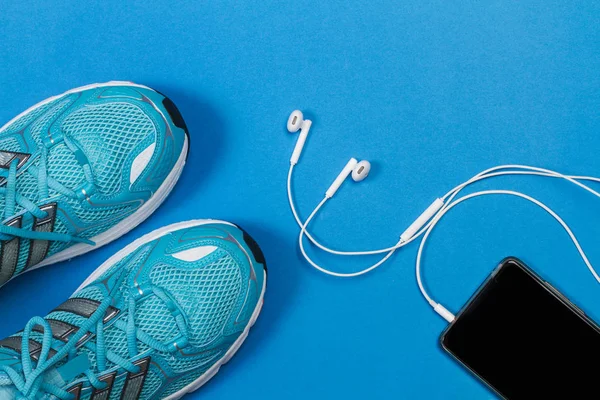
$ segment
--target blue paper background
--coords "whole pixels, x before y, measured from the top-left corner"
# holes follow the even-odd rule
[[[208,2],[37,1],[2,2],[0,17],[0,118],[4,122],[36,102],[76,86],[121,78],[152,86],[170,96],[181,109],[192,135],[189,163],[171,197],[147,222],[116,242],[80,258],[22,276],[0,290],[0,337],[16,332],[34,315],[42,315],[65,299],[105,259],[138,236],[165,225],[187,219],[209,217],[231,220],[244,226],[262,245],[271,268],[265,310],[239,354],[200,392],[188,398],[377,398],[472,399],[489,398],[493,395],[440,350],[437,339],[445,324],[420,297],[414,278],[415,244],[403,249],[383,268],[365,277],[343,282],[317,273],[301,260],[296,245],[297,230],[288,209],[285,188],[288,160],[297,137],[284,131],[287,117],[297,107],[315,122],[295,178],[295,196],[305,218],[350,156],[373,160],[373,175],[359,185],[348,182],[315,221],[314,233],[334,247],[349,249],[388,246],[438,196],[483,169],[501,163],[525,163],[577,174],[598,174],[600,167],[599,2],[413,1],[226,1]],[[559,225],[542,211],[520,199],[489,197],[464,204],[448,215],[432,236],[424,261],[426,283],[433,295],[456,311],[504,256],[518,255],[598,319],[600,290]],[[553,179],[501,178],[478,187],[520,189],[547,202],[572,225],[593,262],[600,264],[599,200],[573,186]],[[321,262],[345,272],[359,267],[358,262],[317,255]]]

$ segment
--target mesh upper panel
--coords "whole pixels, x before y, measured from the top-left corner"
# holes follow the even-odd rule
[[[86,223],[101,221],[107,221],[118,216],[122,220],[121,216],[128,210],[133,210],[135,206],[134,204],[130,204],[108,207],[96,207],[92,209],[82,207],[78,201],[70,199],[68,201],[71,206],[80,220]]]
[[[48,256],[55,254],[55,253],[64,249],[69,245],[69,243],[56,241],[51,241],[49,249]],[[56,218],[54,228],[54,232],[67,234],[68,230],[67,228],[60,218]]]
[[[68,97],[55,101],[51,107],[47,108],[47,112],[40,116],[40,118],[33,122],[30,128],[30,133],[34,140],[40,145],[43,137],[50,137],[49,132],[50,124],[73,102],[72,98]]]
[[[115,382],[114,382],[110,397],[108,398],[111,400],[120,400],[121,398],[121,392],[124,386],[127,379],[127,375],[125,375],[121,378],[116,378]]]
[[[145,380],[143,389],[140,396],[141,399],[148,399],[150,395],[151,395],[158,389],[162,382],[162,381],[159,375],[150,368],[147,375]]]
[[[72,151],[64,144],[60,142],[60,144],[53,146],[48,153],[47,166],[48,175],[55,179],[68,188],[74,188],[85,181],[85,176],[81,167]]]
[[[140,266],[151,249],[150,245],[145,247],[133,253],[128,256],[117,262],[107,270],[103,274],[98,277],[98,280],[102,280],[113,274],[117,270],[124,267],[129,271],[136,269]],[[126,298],[127,291],[121,288],[122,293]]]
[[[6,138],[1,140],[0,141],[0,150],[7,151],[16,152],[20,152],[21,150],[21,146],[17,140],[14,136],[10,136]]]
[[[136,310],[136,323],[137,327],[154,338],[162,342],[174,339],[179,332],[174,318],[163,301],[154,296],[147,298],[142,304],[139,304]]]
[[[21,130],[37,118],[56,104],[61,99],[58,99],[43,105],[32,111],[28,113],[14,122],[10,125],[6,127],[6,129],[2,131],[2,133],[7,132],[15,133]]]
[[[105,334],[105,340],[106,348],[110,350],[120,356],[126,359],[129,358],[128,348],[127,341],[125,334],[121,331],[117,329],[107,329],[104,334]]]
[[[86,287],[78,291],[76,297],[82,297],[100,302],[104,299],[104,295],[102,293],[98,288],[94,286],[89,286],[91,287]]]
[[[154,124],[150,119],[138,106],[118,102],[82,108],[69,115],[62,123],[62,128],[66,134],[77,140],[84,150],[96,173],[98,189],[105,194],[110,194],[120,189],[121,171],[125,160],[135,146],[141,140],[148,135],[156,133]]]
[[[38,182],[35,177],[28,173],[23,173],[18,176],[17,183],[17,192],[26,198],[34,202],[38,201]]]
[[[198,378],[194,373],[183,378],[181,378],[167,386],[166,390],[161,394],[162,398],[168,397],[168,396],[177,392],[193,382]]]
[[[241,278],[239,270],[231,256],[227,255],[217,261],[200,269],[187,270],[164,264],[155,266],[150,275],[152,282],[170,291],[188,315],[190,326],[190,342],[193,346],[200,347],[210,342],[219,334],[230,315],[241,290]]]
[[[176,374],[183,373],[195,369],[194,373],[198,376],[207,370],[213,364],[206,363],[206,368],[198,368],[198,365],[202,365],[206,361],[212,359],[216,359],[218,354],[225,353],[221,350],[214,350],[212,351],[204,352],[201,356],[197,357],[183,357],[179,358],[169,357],[163,353],[160,354],[166,359],[167,359],[170,366]]]

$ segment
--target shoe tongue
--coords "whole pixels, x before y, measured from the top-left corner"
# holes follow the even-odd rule
[[[84,354],[82,354],[56,367],[53,367],[44,372],[43,379],[45,383],[59,387],[63,387],[69,382],[89,369],[89,362],[88,357]],[[0,399],[14,399],[18,397],[19,393],[12,381],[6,373],[0,370]],[[35,398],[38,399],[46,398],[43,392],[38,392]]]
[[[0,399],[14,399],[18,397],[18,392],[14,386],[8,379],[6,374],[0,371]],[[6,382],[3,381],[6,380]]]
[[[9,379],[8,374],[3,371],[0,371],[0,399],[12,399],[17,398],[18,392],[13,384],[11,379]],[[9,349],[4,348],[0,348],[0,367],[6,366],[10,366],[18,368],[18,366],[20,363],[20,355],[14,351]]]
[[[20,363],[20,355],[13,350],[6,348],[0,347],[0,367],[5,366],[12,366]],[[0,378],[4,372],[0,371]],[[0,380],[1,383],[1,377]]]
[[[45,371],[43,375],[43,379],[46,383],[62,387],[68,382],[86,371],[89,367],[89,361],[86,355],[80,355],[70,360],[62,363]],[[8,366],[14,368],[18,373],[22,373],[21,368],[21,355],[13,350],[0,348],[0,366]],[[18,397],[19,393],[6,372],[0,370],[0,399],[13,399]],[[39,393],[35,399],[43,398],[43,394]]]

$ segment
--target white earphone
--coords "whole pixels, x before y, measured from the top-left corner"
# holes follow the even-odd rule
[[[578,251],[582,259],[596,280],[600,283],[600,277],[593,267],[572,230],[560,216],[539,200],[520,192],[508,190],[490,190],[475,192],[456,199],[457,195],[466,187],[488,178],[506,175],[533,175],[567,180],[599,198],[600,194],[580,181],[589,181],[600,182],[600,178],[585,176],[574,176],[566,175],[547,169],[523,165],[501,165],[485,170],[451,190],[444,196],[435,200],[401,235],[397,243],[392,246],[380,249],[361,251],[343,251],[331,249],[318,241],[308,232],[307,228],[311,221],[328,200],[332,198],[349,176],[356,182],[364,180],[370,172],[371,164],[367,161],[358,162],[355,158],[350,159],[325,193],[324,197],[303,223],[299,216],[292,197],[292,176],[294,167],[298,162],[312,124],[311,120],[304,120],[302,112],[295,110],[290,116],[287,127],[290,132],[301,132],[291,158],[287,181],[288,200],[294,218],[300,229],[298,244],[303,256],[310,265],[323,273],[338,277],[348,278],[365,274],[377,268],[388,260],[397,250],[422,236],[416,259],[415,271],[418,286],[423,296],[436,312],[449,322],[454,321],[454,315],[441,304],[432,299],[425,289],[421,277],[421,260],[424,246],[432,230],[446,213],[459,204],[473,198],[490,195],[507,195],[522,198],[540,207],[553,217],[565,230]],[[349,273],[334,272],[317,264],[305,253],[304,236],[315,246],[328,253],[341,256],[356,256],[386,254],[378,262],[360,271]]]
[[[365,179],[368,175],[370,171],[371,166],[369,162],[365,160],[358,162],[355,158],[351,158],[334,181],[326,192],[326,197],[332,198],[333,196],[341,186],[344,181],[349,177],[350,175],[355,182],[359,182]]]
[[[293,152],[291,157],[290,162],[293,165],[297,164],[306,141],[309,132],[313,121],[303,119],[303,115],[301,111],[295,110],[290,116],[287,124],[287,128],[290,133],[294,133],[300,130],[300,134]]]

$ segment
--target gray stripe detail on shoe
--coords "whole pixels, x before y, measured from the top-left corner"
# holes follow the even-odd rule
[[[98,308],[101,302],[85,298],[70,298],[65,302],[52,311],[54,312],[59,311],[72,313],[81,316],[85,318],[90,318]],[[106,323],[117,315],[119,314],[119,310],[111,306],[108,309],[106,313],[103,321]]]
[[[99,378],[99,380],[107,384],[106,388],[99,390],[94,390],[90,399],[91,400],[108,400],[112,391],[114,382],[116,376],[116,372],[114,372]]]
[[[81,383],[67,390],[67,392],[75,396],[73,400],[79,400],[81,395],[81,392],[83,384]]]
[[[9,169],[11,164],[13,160],[18,160],[17,166],[17,170],[23,166],[27,161],[31,155],[27,153],[14,152],[6,151],[0,151],[0,168],[5,169]],[[0,185],[4,184],[8,178],[2,177],[0,180]]]
[[[18,336],[11,336],[0,341],[0,347],[8,348],[16,351],[20,353],[21,349],[22,337]],[[29,339],[29,346],[30,352],[34,352],[41,349],[41,345],[37,342]]]
[[[53,337],[58,340],[65,342],[67,342],[70,335],[75,333],[80,329],[75,326],[59,320],[47,319],[47,321],[51,328]],[[37,326],[32,329],[37,332],[43,333],[43,329],[39,326]]]
[[[60,311],[72,313],[83,317],[87,318],[91,317],[98,307],[100,303],[96,301],[90,299],[82,298],[71,298],[52,311]]]
[[[8,169],[13,160],[18,160],[17,167],[19,168],[30,158],[30,154],[26,153],[6,151],[2,150],[0,153],[0,168]]]
[[[40,240],[36,239],[31,241],[29,252],[29,256],[27,261],[26,268],[29,268],[41,262],[47,255],[49,249],[50,243],[48,240]],[[35,219],[32,230],[36,232],[52,232],[54,228],[56,213],[56,203],[50,203],[39,208],[48,214],[44,219]]]
[[[128,373],[127,379],[124,386],[121,397],[121,400],[138,400],[140,394],[141,394],[145,380],[147,375],[150,362],[150,358],[141,359],[133,363],[140,368],[139,372],[134,374]]]
[[[14,275],[18,261],[20,246],[20,238],[15,237],[11,239],[3,242],[2,241],[0,253],[0,286],[1,286],[10,280]],[[20,228],[22,223],[22,216],[19,216],[5,224],[12,227]]]
[[[13,336],[4,339],[0,341],[0,347],[11,349],[21,354],[22,344],[22,337],[18,336]],[[31,339],[29,341],[29,346],[30,356],[32,359],[37,361],[41,352],[41,344]],[[48,357],[49,358],[53,357],[56,353],[56,350],[50,349]]]

